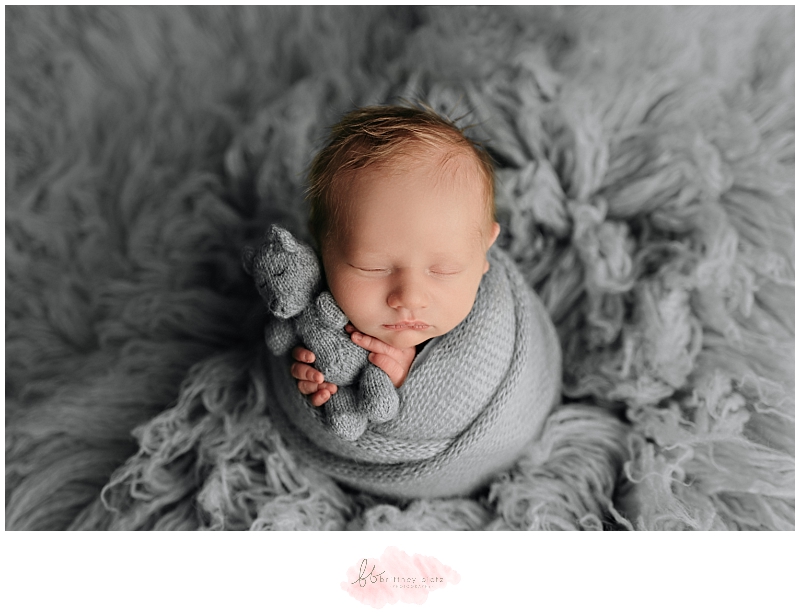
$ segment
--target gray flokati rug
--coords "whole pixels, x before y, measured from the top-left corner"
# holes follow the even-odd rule
[[[412,8],[392,7],[192,8],[8,7],[6,15],[6,526],[10,529],[793,529],[794,516],[794,8]],[[347,490],[308,468],[275,434],[269,418],[274,402],[264,384],[263,314],[252,283],[240,268],[239,249],[275,220],[303,233],[303,171],[329,125],[354,105],[397,101],[398,97],[420,98],[471,125],[474,136],[487,141],[498,163],[498,202],[503,244],[543,299],[559,330],[565,357],[564,401],[518,464],[471,498],[394,503]]]

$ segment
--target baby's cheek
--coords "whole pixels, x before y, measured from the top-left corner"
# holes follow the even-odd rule
[[[364,333],[376,337],[376,333],[380,333],[381,330],[377,329],[382,323],[381,318],[382,316],[376,304],[378,300],[370,293],[365,289],[353,286],[343,296],[341,301],[334,295],[342,310],[355,328]]]
[[[362,320],[359,320],[359,324],[352,320],[354,326],[363,333],[374,338],[376,338],[388,344],[392,344],[387,340],[385,340],[381,337],[386,335],[386,331],[382,328],[380,323],[375,319]]]
[[[352,320],[354,312],[361,302],[362,294],[356,282],[345,276],[331,277],[328,282],[331,293],[339,306],[346,315]]]
[[[473,290],[472,286],[461,289],[459,293],[450,297],[448,302],[445,303],[448,309],[449,324],[451,328],[455,327],[465,319],[473,307],[477,291],[477,285]]]

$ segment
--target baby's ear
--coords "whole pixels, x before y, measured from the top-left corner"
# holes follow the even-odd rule
[[[488,243],[486,247],[487,251],[494,244],[498,237],[500,232],[500,226],[498,222],[494,222],[491,229],[490,233],[488,237]],[[485,259],[485,262],[483,270],[484,275],[490,269],[490,265],[488,259]]]
[[[493,222],[491,230],[489,236],[489,241],[487,245],[487,250],[494,244],[498,237],[500,232],[500,226],[498,222]]]

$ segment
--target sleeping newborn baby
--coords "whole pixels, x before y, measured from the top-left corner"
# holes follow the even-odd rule
[[[489,155],[450,121],[425,108],[378,106],[354,110],[333,128],[331,139],[314,160],[310,173],[311,231],[317,244],[328,289],[350,322],[345,328],[354,343],[369,351],[369,361],[387,373],[400,398],[400,411],[395,419],[373,427],[353,443],[334,438],[324,429],[320,407],[338,392],[313,365],[314,353],[296,346],[288,363],[269,371],[280,404],[276,422],[287,441],[305,453],[309,462],[343,482],[370,491],[402,497],[435,497],[469,493],[515,461],[526,443],[536,436],[560,393],[560,349],[547,313],[507,256],[493,246],[501,228],[495,220],[493,167]],[[291,376],[297,381],[294,396],[290,390]]]
[[[329,290],[352,324],[347,328],[354,342],[371,352],[369,360],[387,373],[395,386],[401,387],[422,344],[445,334],[463,321],[472,308],[482,276],[490,268],[486,255],[501,230],[495,220],[492,164],[487,154],[473,145],[457,128],[433,113],[402,107],[372,107],[349,114],[336,129],[332,143],[318,155],[311,172],[312,230],[319,247]],[[297,347],[292,371],[302,392],[318,407],[337,391],[336,385],[325,383],[322,373],[311,367],[313,352]],[[383,141],[379,147],[370,147],[370,139]]]

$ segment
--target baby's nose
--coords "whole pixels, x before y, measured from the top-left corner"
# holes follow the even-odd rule
[[[411,272],[399,275],[395,285],[387,298],[387,302],[389,306],[396,309],[403,308],[413,311],[426,308],[428,304],[428,295],[425,288],[424,282]]]

